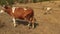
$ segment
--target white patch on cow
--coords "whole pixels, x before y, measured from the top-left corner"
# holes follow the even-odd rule
[[[27,10],[27,8],[24,8],[24,10]]]
[[[12,7],[12,12],[13,14],[16,7]]]
[[[1,9],[0,12],[1,13],[3,13],[5,11]]]

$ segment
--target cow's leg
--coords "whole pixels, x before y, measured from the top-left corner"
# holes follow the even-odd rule
[[[14,17],[13,20],[12,18],[14,27],[16,27],[16,21]]]
[[[32,28],[34,28],[35,24],[34,26],[35,21],[36,21],[34,17],[32,19]]]
[[[25,18],[25,19],[28,23],[28,25],[26,26],[30,27],[30,25],[31,21],[29,19]]]
[[[31,21],[28,22],[28,27],[30,27]]]
[[[34,26],[35,18],[31,17],[28,21],[29,22],[28,26],[29,28],[32,23],[32,28],[34,28]]]

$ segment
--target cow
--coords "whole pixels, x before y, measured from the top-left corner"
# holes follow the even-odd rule
[[[15,28],[17,26],[16,19],[26,20],[28,22],[28,26],[29,28],[32,23],[32,27],[30,28],[34,28],[34,24],[36,20],[34,16],[34,12],[32,8],[28,8],[16,7],[11,7],[6,5],[4,6],[3,7],[3,8],[0,12],[3,13],[1,12],[5,12],[11,16],[12,18],[13,24]]]

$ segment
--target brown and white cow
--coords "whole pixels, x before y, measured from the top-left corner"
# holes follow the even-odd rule
[[[25,20],[29,23],[28,25],[29,27],[31,22],[32,24],[32,28],[34,28],[34,21],[35,23],[34,13],[32,9],[31,8],[27,8],[15,7],[6,6],[2,7],[5,8],[0,11],[1,13],[4,12],[8,13],[12,18],[14,26],[15,28],[17,24],[16,23],[16,19],[20,19]]]

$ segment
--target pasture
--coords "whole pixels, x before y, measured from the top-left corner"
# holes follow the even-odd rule
[[[22,24],[19,24],[15,29],[13,26],[12,20],[10,16],[6,13],[4,13],[0,14],[0,34],[60,34],[60,1],[54,1],[50,2],[49,1],[45,2],[35,3],[21,4],[18,4],[18,3],[12,6],[26,7],[31,7],[34,11],[34,15],[36,19],[38,24],[35,29],[28,29],[28,27]],[[46,15],[45,12],[46,14],[46,9],[45,8],[47,7],[51,7],[51,9],[49,12],[48,11]]]

